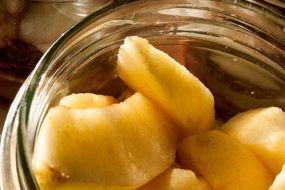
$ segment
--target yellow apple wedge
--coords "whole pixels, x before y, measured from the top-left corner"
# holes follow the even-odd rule
[[[33,159],[33,170],[42,189],[57,189],[71,187],[76,185],[85,189],[99,190],[104,189],[125,190],[138,188],[158,175],[168,168],[174,163],[177,137],[177,132],[173,126],[172,122],[168,120],[165,116],[153,103],[140,93],[136,93],[123,102],[102,108],[74,109],[61,106],[50,109],[42,125],[37,138]]]
[[[281,171],[276,177],[273,183],[269,189],[270,190],[285,190],[285,165],[283,165],[283,169]]]
[[[231,119],[226,123],[222,126],[221,130],[239,141],[246,146],[252,151],[270,168],[272,172],[276,175],[280,172],[282,167],[285,162],[285,113],[280,108],[274,107],[269,107],[267,108],[261,108],[247,111],[243,113],[237,115]]]
[[[215,190],[267,190],[273,181],[273,176],[271,173],[256,156],[239,142],[228,135],[216,130],[211,131],[191,136],[184,139],[178,147],[178,154],[182,167],[184,167],[193,170],[197,175],[201,175],[211,186]]]
[[[213,127],[215,122],[214,115],[214,98],[210,91],[194,76],[182,65],[177,62],[165,53],[155,48],[145,39],[134,36],[125,38],[124,44],[120,48],[118,54],[118,59],[116,69],[120,77],[124,80],[127,85],[135,91],[138,91],[142,93],[154,102],[177,123],[180,130],[184,135],[187,135],[209,130]]]
[[[187,170],[178,168],[170,168],[164,172],[160,175],[151,181],[147,184],[137,190],[208,190],[212,189],[210,187],[205,180],[202,179],[197,177],[191,170]]]
[[[117,103],[117,101],[114,97],[110,96],[94,94],[90,93],[79,93],[77,94],[72,94],[64,97],[60,100],[59,105],[73,108],[96,108],[108,106],[112,104]]]

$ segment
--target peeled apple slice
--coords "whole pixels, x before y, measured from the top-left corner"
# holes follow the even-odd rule
[[[187,170],[178,168],[170,168],[157,177],[144,186],[138,189],[139,190],[208,190],[212,189],[210,187],[205,180],[202,179],[197,177],[196,176],[191,170]]]
[[[184,139],[178,147],[178,154],[182,167],[193,170],[197,175],[201,175],[211,186],[215,190],[267,190],[273,181],[273,177],[271,173],[256,156],[239,142],[228,135],[216,130],[212,130],[204,133],[193,135]]]
[[[264,163],[270,168],[272,172],[276,175],[281,171],[283,164],[285,164],[285,113],[280,108],[274,107],[270,107],[266,108],[261,108],[244,112],[235,116],[222,126],[221,130],[228,134],[232,137],[236,139],[246,146],[257,155],[261,158]]]
[[[119,48],[118,59],[116,68],[119,75],[125,82],[129,86],[135,91],[138,91],[142,93],[162,108],[179,126],[180,131],[185,135],[206,131],[212,128],[215,122],[214,113],[214,100],[213,96],[209,90],[194,76],[183,66],[177,62],[165,53],[155,48],[145,39],[135,36],[125,38],[124,44]]]
[[[283,165],[283,169],[282,170],[276,177],[272,185],[269,189],[270,190],[285,190],[285,165]]]
[[[61,106],[50,109],[42,125],[38,135],[33,158],[33,168],[37,179],[42,189],[72,189],[71,186],[78,186],[78,189],[101,189],[112,189],[116,190],[135,189],[143,185],[158,175],[171,166],[174,162],[177,137],[177,133],[173,127],[173,125],[155,105],[140,93],[136,93],[121,103],[102,108],[78,109],[74,109]]]
[[[60,106],[64,106],[72,108],[98,108],[108,106],[112,104],[117,103],[117,101],[114,97],[110,96],[94,94],[90,93],[80,93],[78,94],[73,94],[66,96],[61,99],[59,104]]]

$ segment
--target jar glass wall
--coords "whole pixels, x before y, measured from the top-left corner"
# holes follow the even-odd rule
[[[217,119],[224,120],[239,112],[252,108],[271,106],[277,106],[285,110],[285,16],[277,9],[261,2],[242,0],[238,1],[232,0],[217,1],[211,0],[160,0],[156,1],[146,0],[139,1],[117,1],[113,4],[91,15],[65,33],[43,56],[35,69],[26,81],[19,92],[9,112],[1,142],[1,189],[36,189],[37,187],[31,168],[31,158],[36,137],[43,119],[49,108],[57,103],[61,97],[72,93],[89,92],[112,95],[118,97],[127,87],[116,75],[115,67],[117,50],[126,36],[136,35],[147,38],[153,44],[160,49],[168,53],[186,67],[204,83],[213,93],[215,97],[215,106]]]

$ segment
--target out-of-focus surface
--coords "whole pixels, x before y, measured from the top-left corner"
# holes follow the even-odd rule
[[[0,125],[3,126],[4,122],[7,112],[6,110],[8,110],[3,108],[3,110],[1,107],[0,112]]]
[[[32,70],[42,55],[55,40],[74,24],[93,12],[104,7],[112,2],[112,0],[77,0],[73,2],[72,1],[56,0],[36,0],[32,1],[26,0],[0,0],[0,133],[8,110],[10,105],[23,82]]]

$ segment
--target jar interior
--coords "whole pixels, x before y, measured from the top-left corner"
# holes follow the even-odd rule
[[[285,57],[283,39],[278,38],[282,28],[278,19],[271,23],[272,14],[264,15],[263,23],[245,20],[251,15],[258,15],[258,7],[250,9],[244,4],[234,4],[222,2],[204,1],[199,4],[176,4],[163,3],[158,5],[149,1],[144,3],[136,3],[128,7],[117,10],[108,15],[104,15],[96,21],[88,25],[71,38],[68,43],[52,62],[51,66],[41,80],[41,85],[37,88],[33,102],[34,108],[38,110],[46,110],[57,103],[62,96],[73,93],[88,92],[111,95],[118,97],[128,88],[117,75],[115,69],[117,52],[125,37],[135,35],[148,38],[151,44],[164,51],[186,67],[206,85],[214,95],[215,99],[216,117],[225,120],[239,112],[253,108],[271,106],[277,106],[285,110],[285,68],[284,63]],[[269,34],[267,29],[274,26],[281,28]],[[35,118],[39,122],[38,118],[44,117],[33,116],[33,111],[30,118]],[[134,8],[134,12],[125,12]],[[42,102],[41,107],[35,102]],[[235,12],[230,14],[229,10]],[[146,6],[151,8],[146,10]]]
[[[183,65],[209,88],[215,98],[216,117],[223,121],[242,111],[258,107],[277,106],[285,110],[285,75],[284,28],[285,24],[284,17],[278,13],[271,12],[260,5],[242,1],[235,3],[231,1],[204,1],[185,3],[188,1],[180,1],[169,3],[171,1],[163,1],[159,3],[150,1],[139,1],[110,11],[100,15],[92,15],[74,28],[70,35],[59,40],[49,51],[41,61],[44,62],[48,60],[49,64],[43,63],[44,67],[39,66],[37,75],[38,81],[33,82],[33,78],[26,98],[29,103],[26,110],[28,131],[30,147],[33,147],[37,133],[45,115],[49,108],[56,105],[61,97],[72,93],[89,92],[110,95],[120,97],[128,88],[118,76],[115,69],[118,49],[126,36],[139,36],[147,38],[151,44],[164,51]],[[40,69],[45,72],[41,73]]]

